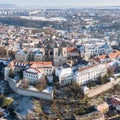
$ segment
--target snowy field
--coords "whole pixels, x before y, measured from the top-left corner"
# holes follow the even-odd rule
[[[35,16],[21,16],[21,18],[31,20],[35,20],[48,21],[66,21],[66,18],[60,17],[47,18],[43,17]]]
[[[14,102],[16,105],[16,112],[20,114],[22,116],[26,116],[27,115],[29,111],[33,109],[33,105],[31,97],[26,97],[15,94],[11,94],[10,97],[12,97],[15,101]]]

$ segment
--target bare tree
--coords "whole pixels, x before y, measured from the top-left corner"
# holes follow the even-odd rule
[[[28,88],[29,83],[30,83],[28,79],[23,79],[22,82],[21,86],[24,88]]]
[[[44,76],[43,78],[39,79],[36,85],[35,84],[36,89],[40,90],[40,91],[44,89],[45,89],[46,85],[47,87],[47,82]]]

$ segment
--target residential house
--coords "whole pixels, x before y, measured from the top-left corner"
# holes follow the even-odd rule
[[[103,45],[99,45],[90,43],[86,45],[82,45],[78,46],[79,51],[82,55],[82,57],[84,53],[84,58],[85,58],[97,55],[106,54],[111,54],[109,53],[113,52],[113,50],[111,46],[106,43]]]
[[[15,74],[20,73],[21,69],[23,72],[29,65],[29,63],[27,62],[22,62],[14,60],[15,61],[12,61],[6,66],[4,70],[4,76],[6,81],[9,75],[9,71],[12,70],[13,70]]]
[[[110,99],[112,104],[112,106],[116,108],[116,110],[120,111],[120,97],[116,96],[112,96]]]
[[[26,52],[22,50],[21,50],[15,53],[15,60],[22,61],[27,61],[28,60],[28,56],[27,52]]]
[[[39,48],[41,49],[37,48],[30,48],[32,49],[28,49],[25,51],[26,50],[21,50],[15,53],[15,59],[19,61],[43,61],[44,59],[45,52],[44,48]]]
[[[109,104],[108,106],[107,102],[106,102],[99,104],[95,105],[96,110],[101,111],[99,112],[105,113],[109,111]]]
[[[67,57],[69,58],[74,57],[78,57],[79,56],[78,49],[76,48],[68,47],[67,50]]]
[[[120,60],[120,51],[115,51],[109,54],[106,54],[100,55],[96,57],[92,58],[97,62],[101,62],[101,63],[109,61],[113,59]]]

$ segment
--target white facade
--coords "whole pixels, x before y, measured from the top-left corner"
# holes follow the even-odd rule
[[[45,54],[45,49],[43,48],[41,48],[37,50],[34,54],[34,61],[43,61]]]
[[[63,68],[59,69],[56,69],[55,72],[56,76],[60,79],[59,80],[60,85],[65,85],[70,84],[73,78],[73,73],[72,68]]]
[[[28,59],[28,54],[21,50],[21,51],[16,52],[15,55],[15,59],[19,61],[27,61]]]
[[[54,65],[60,65],[66,62],[67,58],[67,49],[68,48],[64,47],[60,49],[56,48],[53,49],[53,61]]]
[[[79,49],[70,47],[68,48],[67,49],[67,57],[78,57],[79,55],[78,50]]]
[[[23,78],[29,80],[31,84],[32,83],[36,83],[42,76],[42,74],[38,69],[34,68],[28,68],[28,69],[24,71],[23,76]]]
[[[52,75],[53,70],[52,67],[43,67],[45,68],[41,68],[43,74],[46,75]]]
[[[36,83],[40,78],[41,80],[42,76],[48,75],[52,75],[53,70],[52,67],[52,62],[31,62],[30,64],[32,65],[27,69],[24,71],[23,77],[24,79],[28,79],[31,83]]]
[[[106,44],[100,47],[94,47],[90,49],[89,50],[90,54],[93,55],[107,54],[111,53],[113,51],[112,47]]]
[[[53,62],[31,62],[32,65],[30,66],[38,69],[39,69],[43,75],[52,75],[53,70],[52,63]]]
[[[39,53],[38,55],[38,53],[34,55],[34,61],[42,61],[43,57],[43,55]]]
[[[27,60],[34,61],[42,61],[44,57],[45,53],[45,51],[42,47],[41,49],[37,48],[30,48],[32,49],[28,49],[26,53],[24,50],[21,50],[15,53],[15,59],[19,61],[29,61]]]
[[[109,54],[113,52],[113,50],[111,46],[107,44],[99,45],[90,43],[86,45],[82,45],[78,48],[81,54],[84,54],[85,58],[87,56],[91,56],[105,54]]]
[[[9,72],[11,68],[7,67],[5,67],[4,72],[4,79],[7,80],[9,75]]]
[[[95,80],[101,75],[102,75],[106,74],[107,68],[106,70],[106,65],[104,64],[97,64],[99,65],[95,65],[84,68],[81,69],[76,71],[74,75],[74,79],[76,83],[77,82],[79,85],[83,85],[86,84],[90,81],[94,81]]]

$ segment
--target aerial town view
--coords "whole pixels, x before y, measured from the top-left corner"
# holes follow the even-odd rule
[[[74,0],[76,1],[68,0],[28,0],[24,1],[18,0],[0,0],[0,120],[120,120],[120,0]]]

